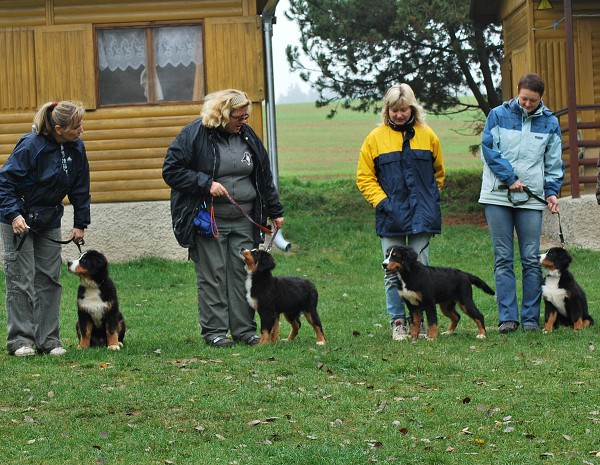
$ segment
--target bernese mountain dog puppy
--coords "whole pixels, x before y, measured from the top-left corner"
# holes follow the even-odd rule
[[[460,316],[455,307],[457,303],[464,312],[477,323],[478,333],[477,338],[481,339],[486,337],[486,331],[483,316],[474,303],[472,292],[472,285],[477,286],[488,294],[495,295],[494,291],[480,278],[472,274],[454,268],[426,266],[419,262],[417,253],[411,247],[401,246],[392,246],[387,250],[386,257],[382,264],[387,273],[396,273],[398,277],[398,292],[408,307],[411,319],[411,336],[413,340],[417,339],[424,311],[427,317],[428,326],[427,339],[434,339],[438,337],[436,303],[440,306],[443,313],[451,320],[448,329],[444,334],[452,333],[460,320]]]
[[[81,277],[77,295],[78,315],[78,320],[76,324],[76,330],[79,341],[78,348],[101,347],[107,347],[111,350],[120,350],[123,344],[126,328],[123,316],[120,312],[116,288],[108,273],[108,261],[102,253],[94,250],[90,250],[81,254],[78,259],[67,262],[68,271]]]
[[[587,296],[568,269],[572,259],[571,255],[564,249],[560,247],[553,247],[539,257],[539,261],[547,273],[542,288],[542,294],[545,305],[545,319],[544,332],[551,332],[559,326],[568,326],[576,330],[591,326],[594,322],[588,311]]]
[[[264,250],[256,249],[250,250],[242,248],[240,254],[245,263],[245,268],[248,274],[246,281],[246,293],[248,304],[258,312],[261,323],[261,337],[258,345],[276,342],[279,338],[279,317],[282,312],[292,328],[286,341],[291,341],[296,337],[301,326],[300,315],[304,315],[315,331],[318,345],[322,345],[326,342],[317,309],[318,293],[314,284],[307,279],[291,276],[276,277],[271,274],[276,265],[275,261],[271,254]]]

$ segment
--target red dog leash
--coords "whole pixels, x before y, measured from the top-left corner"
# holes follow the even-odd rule
[[[275,237],[278,231],[277,227],[273,226],[273,230],[270,229],[255,222],[246,211],[245,212],[234,199],[228,194],[226,196],[229,202],[252,223],[256,226],[262,231],[267,234],[271,234],[271,239],[267,247],[267,252],[270,252],[275,239]]]

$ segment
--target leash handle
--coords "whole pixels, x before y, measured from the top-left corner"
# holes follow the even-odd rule
[[[15,235],[20,238],[20,240],[16,250],[18,252],[20,251],[26,239],[29,234],[29,232],[33,232],[50,241],[59,244],[64,245],[68,244],[72,242],[77,246],[80,254],[82,253],[81,246],[85,244],[84,239],[81,239],[79,243],[74,242],[73,238],[65,241],[60,240],[56,240],[32,228],[27,229],[22,235]]]
[[[550,204],[546,200],[535,194],[526,186],[524,186],[523,191],[535,199],[547,206]],[[563,247],[565,242],[562,227],[560,216],[560,214],[557,210],[556,214],[558,218],[559,236],[560,242]],[[509,189],[509,187],[505,185],[499,185],[499,189],[503,190],[505,189]]]

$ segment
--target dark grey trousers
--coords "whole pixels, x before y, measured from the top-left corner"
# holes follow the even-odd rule
[[[229,331],[234,340],[245,341],[256,334],[256,323],[254,319],[254,311],[247,302],[245,284],[247,275],[240,253],[241,248],[251,249],[253,245],[252,236],[253,226],[247,218],[243,217],[238,219],[218,219],[219,238],[197,236],[191,256],[195,264],[198,293],[198,319],[203,337],[207,343],[220,336],[226,336]]]
[[[30,232],[24,242],[20,251],[16,250],[20,239],[13,234],[12,226],[2,223],[1,230],[4,249],[4,266],[6,285],[7,341],[8,352],[12,354],[22,346],[34,346],[40,351],[46,352],[61,346],[59,330],[59,314],[62,290],[60,282],[61,246],[36,233]],[[60,228],[45,232],[43,235],[60,241],[61,232]]]

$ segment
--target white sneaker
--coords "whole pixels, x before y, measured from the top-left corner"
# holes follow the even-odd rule
[[[15,354],[13,355],[22,357],[25,356],[31,356],[35,355],[35,350],[30,346],[22,346],[13,353]]]
[[[56,356],[61,356],[65,354],[66,352],[66,350],[62,347],[56,347],[49,352],[49,355]]]
[[[404,319],[398,319],[393,323],[392,330],[392,334],[393,340],[401,341],[407,339],[409,335],[407,327]]]

